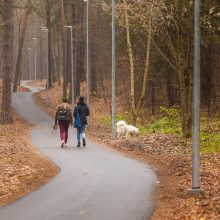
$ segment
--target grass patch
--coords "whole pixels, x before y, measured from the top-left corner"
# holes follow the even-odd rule
[[[148,126],[141,128],[142,132],[144,133],[148,132],[153,133],[162,133],[178,135],[181,139],[182,137],[181,122],[180,114],[180,110],[178,106],[175,106],[172,108],[161,107],[160,111],[160,115],[151,123]],[[220,150],[220,137],[219,132],[220,122],[218,118],[214,118],[210,119],[207,118],[205,113],[203,112],[201,115],[201,127],[200,140],[201,152],[204,153],[208,153],[219,152]]]
[[[208,153],[219,152],[220,150],[220,138],[219,134],[207,133],[201,132],[200,138],[201,152],[204,153]]]
[[[160,114],[156,118],[149,122],[143,125],[138,122],[136,126],[140,129],[140,134],[155,133],[162,133],[176,135],[180,137],[178,138],[183,138],[182,135],[181,125],[180,110],[179,106],[175,106],[171,108],[164,107],[160,107]],[[220,133],[219,135],[220,122],[219,118],[215,117],[211,119],[207,118],[205,113],[201,113],[201,127],[200,144],[202,153],[211,153],[220,151]],[[111,126],[111,117],[105,116],[98,119],[101,124],[107,125]],[[124,115],[118,115],[115,120],[124,120],[129,124],[130,115],[127,113]]]
[[[98,118],[98,122],[104,125],[111,125],[111,117],[103,116]]]
[[[142,133],[161,133],[172,134],[176,134],[180,135],[181,133],[181,127],[180,110],[178,106],[175,106],[171,108],[162,107],[161,105],[160,110],[160,115],[156,118],[149,124],[146,126],[141,127],[140,129]]]
[[[104,125],[110,125],[108,126],[112,125],[112,121],[111,117],[107,116],[102,116],[98,118],[98,122]],[[122,120],[127,121],[126,118],[126,116],[123,116],[120,115],[116,116],[116,121]]]
[[[176,121],[171,120],[167,117],[161,117],[157,119],[156,118],[154,122],[150,124],[146,127],[141,127],[141,132],[144,133],[158,133],[175,134],[181,134],[181,126],[178,124],[174,122]]]

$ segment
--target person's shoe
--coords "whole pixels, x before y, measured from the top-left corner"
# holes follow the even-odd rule
[[[68,145],[69,144],[65,143],[65,147],[68,147]]]
[[[62,149],[65,145],[64,141],[61,141],[61,147]]]
[[[79,141],[77,147],[80,147],[80,143]]]
[[[84,139],[83,141],[83,145],[85,148],[86,144],[86,141]]]

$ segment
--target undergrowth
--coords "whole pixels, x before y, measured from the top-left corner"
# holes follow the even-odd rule
[[[161,105],[160,109],[160,113],[151,123],[146,126],[141,127],[141,132],[144,133],[157,133],[176,134],[181,135],[181,123],[179,111],[179,107],[177,106],[170,108],[162,107]]]
[[[152,133],[160,133],[171,134],[176,136],[180,138],[184,138],[182,136],[181,125],[180,110],[179,106],[175,106],[171,108],[160,106],[160,114],[151,121],[146,121],[144,125],[141,124],[139,119],[136,126],[139,128],[141,135]],[[220,120],[214,117],[211,119],[207,118],[205,113],[201,113],[201,123],[200,144],[202,153],[209,153],[216,152],[220,151],[220,137],[219,132],[220,124]],[[107,125],[111,125],[111,117],[99,117],[99,123]],[[116,121],[120,120],[124,120],[129,123],[130,116],[127,112],[125,115],[119,115],[116,117]]]

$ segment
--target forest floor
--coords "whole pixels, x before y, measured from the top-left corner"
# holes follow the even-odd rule
[[[37,149],[33,147],[30,141],[29,137],[30,131],[32,127],[21,119],[14,111],[13,114],[13,123],[8,125],[0,125],[0,207],[5,205],[23,196],[27,193],[35,189],[48,182],[59,171],[58,167],[54,164],[47,158],[41,155]],[[18,92],[27,92],[28,90],[19,86]],[[0,84],[0,96],[1,94],[1,82]]]
[[[101,143],[122,152],[128,156],[141,161],[151,166],[158,176],[156,193],[154,199],[156,203],[155,211],[151,219],[154,220],[200,220],[220,220],[220,168],[220,153],[201,154],[201,186],[203,193],[199,196],[192,196],[187,193],[187,189],[191,188],[191,175],[192,171],[191,158],[191,141],[170,134],[156,133],[149,133],[133,138],[113,141],[111,138],[111,126],[100,122],[100,117],[105,116],[108,111],[105,104],[99,100],[93,98],[91,102],[91,117],[90,128],[88,131],[89,138],[94,142]],[[36,101],[50,114],[54,115],[56,107],[62,101],[62,89],[57,84],[50,92],[50,106],[46,108],[46,95],[44,91],[34,95]]]

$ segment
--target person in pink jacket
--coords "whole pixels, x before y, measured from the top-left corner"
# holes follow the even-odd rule
[[[73,120],[72,113],[70,105],[69,106],[68,101],[65,97],[62,104],[58,105],[56,112],[55,120],[54,129],[57,129],[57,124],[59,125],[60,133],[61,144],[61,148],[65,147],[67,146],[68,136],[68,131],[70,123],[72,126]]]

